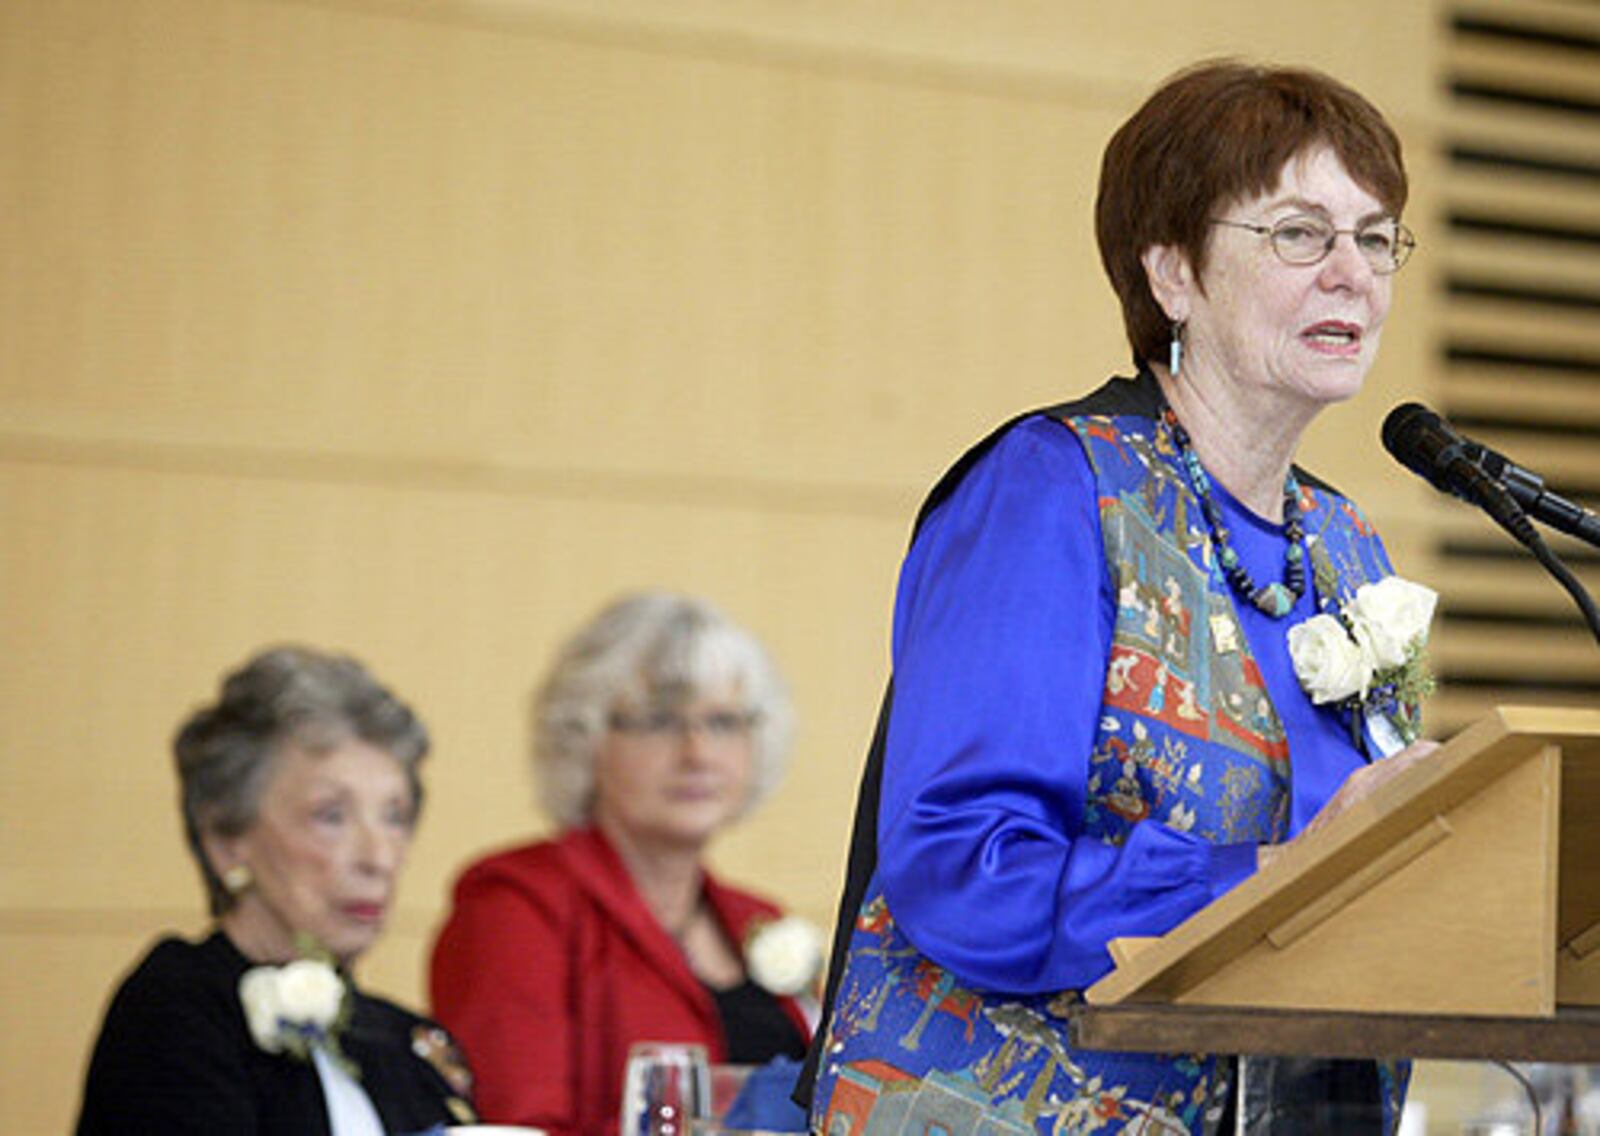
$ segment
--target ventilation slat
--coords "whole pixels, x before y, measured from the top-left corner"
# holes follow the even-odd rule
[[[1575,224],[1560,218],[1525,218],[1495,210],[1474,210],[1463,208],[1451,208],[1446,217],[1449,229],[1459,235],[1511,241],[1520,241],[1573,250],[1590,255],[1600,253],[1600,230],[1588,225]]]
[[[1475,507],[1441,496],[1442,506],[1435,529],[1441,550],[1449,560],[1462,560],[1475,564],[1497,561],[1507,561],[1526,568],[1530,587],[1535,582],[1556,589],[1552,594],[1564,595],[1528,552],[1522,548]],[[1542,529],[1551,549],[1600,601],[1600,549],[1546,528]],[[1579,499],[1579,503],[1593,510],[1598,502]]]
[[[1442,245],[1440,259],[1450,277],[1467,277],[1481,280],[1528,284],[1580,293],[1595,289],[1600,282],[1600,264],[1593,250],[1582,247],[1456,231],[1446,228],[1438,234]]]
[[[1508,216],[1536,223],[1593,231],[1600,228],[1600,186],[1588,181],[1528,171],[1512,171],[1470,167],[1452,170],[1446,188],[1449,211],[1453,213]]]
[[[1454,82],[1535,95],[1542,98],[1590,104],[1600,108],[1600,72],[1595,65],[1600,55],[1579,49],[1553,49],[1545,44],[1473,35],[1458,40],[1447,52],[1447,62]]]
[[[1600,687],[1600,653],[1593,638],[1578,630],[1549,630],[1509,624],[1503,627],[1450,625],[1448,619],[1432,640],[1430,658],[1435,671],[1448,678],[1457,672],[1483,678],[1535,680],[1554,687],[1577,679]]]
[[[1575,426],[1600,436],[1600,375],[1591,382],[1575,381],[1567,376],[1552,376],[1536,370],[1458,365],[1451,368],[1447,395],[1449,416],[1453,417],[1492,418],[1566,428]]]
[[[1433,573],[1430,583],[1449,598],[1446,611],[1456,608],[1466,612],[1493,610],[1518,618],[1581,619],[1573,600],[1540,568],[1529,569],[1512,563],[1465,563],[1450,562]],[[1600,572],[1590,573],[1586,586],[1593,592],[1600,583]]]
[[[1493,336],[1479,326],[1456,324],[1454,334],[1443,339],[1442,354],[1450,366],[1498,367],[1510,372],[1538,372],[1554,377],[1559,375],[1572,376],[1575,380],[1590,381],[1600,374],[1600,361],[1587,348],[1565,349],[1533,334]],[[1448,315],[1442,322],[1448,323]]]
[[[1534,176],[1545,177],[1582,188],[1600,185],[1600,169],[1595,163],[1579,159],[1572,155],[1531,148],[1520,142],[1502,142],[1490,139],[1479,139],[1475,141],[1456,140],[1447,147],[1446,156],[1456,173],[1463,175],[1479,170],[1490,171],[1499,176]]]
[[[1446,291],[1451,300],[1486,302],[1555,314],[1577,312],[1600,314],[1600,290],[1577,283],[1542,280],[1522,280],[1503,275],[1490,276],[1458,271],[1445,275]]]
[[[1451,102],[1445,115],[1443,136],[1449,145],[1466,145],[1503,151],[1512,154],[1538,155],[1550,160],[1563,161],[1585,169],[1600,165],[1600,139],[1594,138],[1595,128],[1591,119],[1574,115],[1559,115],[1518,106],[1494,106],[1481,101]]]
[[[1448,4],[1441,84],[1448,106],[1441,144],[1444,180],[1443,212],[1428,234],[1439,242],[1439,406],[1460,430],[1543,477],[1548,488],[1586,506],[1600,499],[1600,4],[1566,0],[1457,0]],[[1571,598],[1528,552],[1472,507],[1440,497],[1431,514],[1440,615],[1429,656],[1443,687],[1427,711],[1434,732],[1463,726],[1497,703],[1600,705],[1600,650]],[[1553,549],[1592,594],[1600,587],[1600,551],[1537,524]]]
[[[1549,115],[1566,115],[1582,118],[1600,116],[1600,102],[1585,93],[1568,93],[1551,90],[1534,89],[1514,83],[1502,83],[1463,77],[1451,81],[1451,92],[1457,98],[1465,102],[1473,101]]]
[[[1469,300],[1457,300],[1445,305],[1439,327],[1449,343],[1478,345],[1503,349],[1508,353],[1535,357],[1592,359],[1600,370],[1600,320],[1591,312],[1572,312],[1550,309],[1535,311],[1518,310],[1508,305]]]
[[[1486,38],[1504,41],[1525,31],[1556,41],[1548,45],[1558,50],[1593,50],[1592,46],[1600,42],[1600,8],[1591,0],[1459,0],[1451,6],[1451,25],[1455,33],[1451,40],[1458,42],[1476,38]]]

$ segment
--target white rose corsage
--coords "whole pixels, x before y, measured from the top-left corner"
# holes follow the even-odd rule
[[[1336,614],[1320,613],[1288,629],[1288,647],[1297,677],[1315,704],[1337,703],[1352,712],[1352,733],[1358,732],[1364,719],[1377,712],[1389,718],[1405,743],[1415,742],[1421,731],[1420,704],[1436,685],[1426,665],[1425,651],[1429,627],[1438,597],[1432,589],[1394,575],[1362,586]]]
[[[793,915],[786,915],[780,918],[757,921],[746,935],[744,951],[747,972],[755,983],[776,997],[795,997],[812,992],[823,966],[824,941],[820,930],[806,919]]]
[[[345,981],[331,963],[322,958],[302,958],[281,966],[258,966],[247,971],[239,980],[239,994],[251,1036],[262,1049],[270,1053],[284,1053],[301,1060],[310,1060],[313,1050],[320,1049],[355,1076],[355,1068],[340,1049],[339,1037],[349,1018],[352,997]]]

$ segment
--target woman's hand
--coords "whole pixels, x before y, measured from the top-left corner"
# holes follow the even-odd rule
[[[1431,756],[1439,747],[1439,742],[1429,739],[1421,739],[1388,758],[1366,765],[1352,773],[1303,830],[1294,840],[1282,845],[1265,844],[1258,847],[1257,867],[1260,871],[1292,844],[1324,828],[1358,802],[1370,796],[1408,769]]]

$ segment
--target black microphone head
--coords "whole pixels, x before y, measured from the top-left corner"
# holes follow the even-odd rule
[[[1476,448],[1435,413],[1418,403],[1407,403],[1395,408],[1386,418],[1381,431],[1383,445],[1396,459],[1438,489],[1481,507],[1520,542],[1532,548],[1539,544],[1538,534],[1508,490],[1477,465],[1471,451]]]
[[[1409,464],[1405,455],[1415,444],[1415,439],[1418,433],[1429,426],[1443,423],[1439,416],[1420,403],[1408,402],[1395,407],[1386,417],[1381,428],[1381,442],[1389,453],[1405,464]]]
[[[1467,464],[1461,452],[1462,438],[1437,414],[1419,403],[1411,402],[1396,407],[1387,415],[1381,430],[1382,445],[1396,460],[1443,492],[1465,497],[1458,467]]]

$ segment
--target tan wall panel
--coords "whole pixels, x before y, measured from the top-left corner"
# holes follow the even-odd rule
[[[860,4],[854,0],[818,0],[802,5],[752,3],[748,0],[455,0],[446,7],[435,0],[307,0],[328,7],[440,19],[585,42],[627,43],[648,50],[757,59],[794,66],[865,71],[899,83],[982,85],[1014,94],[1120,90],[1129,102],[1141,97],[1155,80],[1194,60],[1217,55],[1241,55],[1327,66],[1365,91],[1380,92],[1390,113],[1404,115],[1432,108],[1432,37],[1437,21],[1434,3],[1395,5],[1381,0],[1354,0],[1341,8],[1341,17],[1306,31],[1317,10],[1298,3],[1263,4],[1258,0],[1214,0],[1202,6],[1163,0],[1130,0],[1112,6],[1054,0],[921,0],[915,5]]]
[[[6,421],[43,435],[458,457],[493,463],[851,482],[921,479],[928,432],[962,430],[1055,385],[1068,344],[1119,357],[1116,315],[1094,258],[1088,211],[1097,145],[1115,124],[1107,110],[727,62],[261,4],[217,4],[195,13],[151,0],[121,34],[83,6],[64,6],[4,76],[18,131],[20,176],[0,223],[18,262],[54,266],[46,281],[14,271],[5,304],[17,317],[3,351],[13,386]],[[604,414],[607,446],[594,446],[594,422]]]
[[[435,911],[448,873],[473,850],[530,830],[535,822],[523,753],[526,697],[558,639],[618,590],[655,583],[710,594],[765,637],[790,673],[804,714],[792,796],[774,801],[768,832],[742,857],[758,879],[771,878],[812,914],[821,916],[834,889],[809,860],[796,870],[773,863],[798,843],[840,849],[852,784],[823,769],[855,762],[885,671],[888,602],[903,521],[620,502],[553,500],[64,467],[0,465],[0,525],[27,540],[28,556],[6,559],[0,590],[45,601],[5,606],[4,640],[32,645],[6,682],[4,798],[65,801],[95,820],[92,841],[57,812],[21,813],[0,831],[0,903],[17,908],[179,906],[197,894],[176,821],[167,744],[176,721],[214,688],[217,674],[262,643],[294,638],[353,649],[415,703],[435,730],[436,750],[429,763],[430,803],[404,898],[406,906]]]
[[[1083,387],[1123,357],[1117,318],[1093,250],[1089,211],[1099,147],[1143,86],[998,97],[987,91],[605,45],[293,5],[152,0],[118,7],[37,5],[26,48],[0,70],[19,155],[0,225],[16,255],[3,298],[17,332],[0,349],[14,384],[3,420],[42,435],[460,457],[502,465],[672,471],[823,481],[921,481],[931,438],[948,446],[1019,404]],[[605,408],[608,445],[591,440],[597,408]],[[1061,360],[1096,360],[1082,375],[1062,376]],[[20,265],[52,265],[43,280]]]

